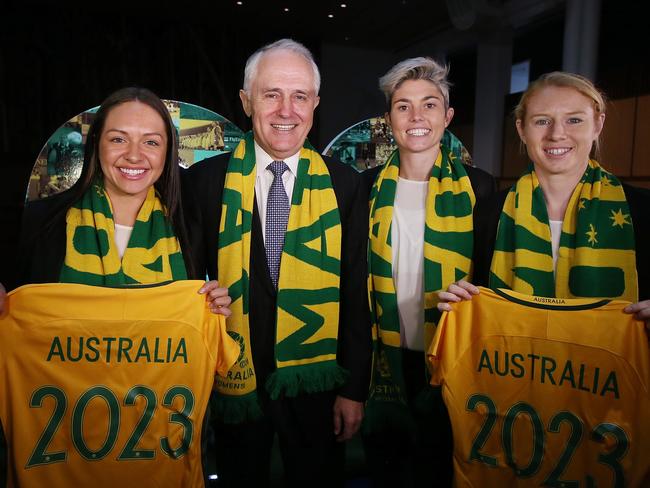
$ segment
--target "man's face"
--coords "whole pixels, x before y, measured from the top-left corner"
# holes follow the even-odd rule
[[[297,153],[302,147],[313,122],[313,113],[320,100],[315,91],[313,70],[309,62],[299,54],[288,51],[276,51],[264,54],[258,65],[257,74],[251,83],[250,94],[240,89],[240,96],[244,110],[252,119],[255,140],[265,152],[275,160],[283,160]]]

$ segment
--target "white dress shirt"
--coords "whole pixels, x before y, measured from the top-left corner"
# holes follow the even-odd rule
[[[399,177],[394,202],[391,232],[392,261],[392,271],[399,313],[401,346],[411,350],[424,351],[424,233],[426,210],[426,200],[428,189],[428,181],[417,181],[409,180]]]
[[[274,175],[267,167],[275,160],[269,155],[255,142],[256,171],[255,188],[255,192],[258,210],[260,217],[263,236],[266,245],[266,228],[265,230],[267,202],[269,191],[274,179]],[[297,173],[300,150],[299,152],[283,160],[290,170],[284,172],[282,176],[283,184],[290,203],[291,203],[293,189]]]

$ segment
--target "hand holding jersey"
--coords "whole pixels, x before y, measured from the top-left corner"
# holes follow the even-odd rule
[[[463,280],[459,280],[450,284],[445,291],[438,292],[438,297],[439,301],[437,307],[440,312],[451,312],[453,309],[451,304],[459,302],[463,300],[471,300],[474,295],[478,295],[480,291],[478,287],[467,281]]]
[[[224,316],[209,313],[203,298],[195,293],[201,282],[196,281],[181,281],[162,286],[130,289],[104,288],[72,284],[27,285],[11,292],[7,300],[7,312],[0,320],[0,422],[7,439],[9,486],[202,486],[204,477],[201,461],[201,434],[204,415],[216,372],[225,375],[240,353],[237,343],[226,333]]]
[[[436,381],[443,382],[455,430],[457,484],[500,486],[519,483],[552,486],[646,486],[650,481],[648,459],[638,454],[650,448],[648,406],[649,345],[639,320],[650,317],[649,300],[627,305],[647,293],[647,280],[640,279],[645,268],[639,258],[647,247],[637,238],[640,202],[629,197],[637,195],[588,156],[602,129],[605,105],[601,95],[584,77],[565,73],[550,73],[529,86],[516,110],[517,129],[533,163],[508,193],[476,206],[474,222],[486,222],[475,238],[488,252],[474,248],[476,281],[493,289],[504,288],[499,295],[460,280],[441,293],[438,309],[445,312],[431,352],[436,356]],[[468,433],[459,428],[469,416],[484,423]],[[518,308],[512,301],[526,305]]]
[[[650,332],[650,300],[645,300],[626,306],[623,312],[627,313],[634,314],[637,320],[644,320],[646,329]]]
[[[218,281],[214,280],[210,280],[205,283],[198,291],[199,294],[205,294],[211,312],[214,313],[220,314],[228,318],[232,313],[229,307],[232,301],[232,300],[228,294],[228,289],[224,287],[220,287]]]
[[[432,384],[441,384],[453,426],[455,486],[512,486],[520,483],[529,486],[645,486],[650,482],[650,460],[647,455],[650,444],[650,350],[641,322],[621,312],[626,302],[604,300],[537,297],[504,290],[494,291],[482,288],[480,294],[454,305],[454,312],[443,314],[430,352],[433,369]]]

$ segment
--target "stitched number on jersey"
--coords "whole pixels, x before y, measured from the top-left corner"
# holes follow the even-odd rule
[[[531,477],[538,471],[543,461],[546,438],[543,422],[534,407],[524,402],[518,402],[509,408],[504,418],[501,436],[501,442],[507,465],[511,467],[516,475],[521,478]],[[583,438],[584,425],[579,417],[567,410],[555,414],[549,421],[548,433],[555,434],[560,433],[560,427],[564,422],[572,429],[563,451],[556,464],[543,482],[542,486],[561,488],[579,488],[582,482],[575,480],[564,480],[560,479],[570,462],[573,455]],[[629,439],[625,431],[618,425],[611,423],[601,423],[592,430],[590,440],[608,446],[614,444],[612,448],[598,454],[597,461],[609,467],[613,475],[613,488],[621,488],[625,486],[624,474],[621,462],[629,447]],[[498,465],[497,459],[481,452],[495,425],[498,414],[495,402],[485,394],[473,394],[468,398],[466,409],[470,412],[476,411],[479,405],[484,405],[486,410],[485,419],[471,446],[469,460],[483,463],[493,467]],[[533,450],[527,465],[522,467],[516,464],[514,453],[516,449],[513,433],[515,421],[520,417],[528,419],[532,426],[532,442]],[[591,476],[586,476],[586,483],[582,486],[595,487],[595,482]]]
[[[183,435],[180,446],[175,449],[172,448],[167,437],[163,437],[160,441],[162,450],[169,456],[175,459],[179,458],[185,454],[189,448],[193,437],[193,425],[189,417],[192,412],[194,404],[194,397],[191,391],[185,387],[178,386],[170,389],[164,396],[163,403],[164,407],[171,407],[175,397],[179,396],[183,398],[184,402],[183,410],[179,413],[172,413],[169,417],[170,422],[180,424],[183,428]]]
[[[496,406],[490,398],[484,395],[474,394],[468,399],[467,406],[467,410],[474,411],[479,404],[483,404],[487,409],[487,413],[485,421],[473,442],[470,453],[470,461],[475,460],[482,462],[491,466],[498,466],[497,458],[480,453],[480,449],[484,446],[497,419],[497,411]]]
[[[119,434],[121,410],[117,396],[105,386],[94,386],[82,394],[77,401],[72,411],[71,428],[72,441],[77,452],[85,459],[95,461],[106,457],[114,448]],[[66,412],[68,401],[64,391],[54,386],[42,386],[33,393],[29,403],[30,408],[42,408],[46,398],[51,397],[54,401],[54,410],[27,463],[25,468],[65,461],[67,457],[67,450],[47,452],[49,446],[59,429]],[[195,401],[192,391],[184,386],[174,386],[169,389],[164,396],[162,403],[166,411],[172,410],[168,422],[182,425],[182,433],[179,447],[172,447],[168,438],[163,436],[160,440],[160,447],[167,456],[176,459],[184,455],[190,448],[193,439],[194,427],[193,422],[190,418]],[[144,411],[117,458],[119,460],[139,460],[154,459],[155,449],[136,449],[140,440],[148,427],[155,413],[157,401],[155,392],[146,386],[139,385],[130,389],[124,399],[124,408],[135,407],[138,396],[144,398]],[[99,401],[106,402],[108,416],[108,429],[101,446],[94,450],[89,447],[84,437],[84,419],[86,410],[90,403]],[[182,409],[174,409],[174,401],[179,396],[182,400]]]
[[[58,388],[51,386],[44,386],[35,391],[31,397],[30,404],[30,408],[41,408],[46,397],[52,397],[55,402],[55,407],[52,415],[35,448],[26,465],[26,468],[39,465],[65,461],[67,455],[65,451],[51,452],[47,454],[46,450],[59,427],[67,406],[67,400],[65,394]]]
[[[72,440],[77,450],[85,459],[92,460],[98,460],[104,458],[113,448],[117,439],[120,422],[120,413],[119,404],[117,398],[113,392],[104,386],[96,386],[91,388],[82,394],[74,408],[72,418]],[[95,451],[91,450],[87,445],[83,437],[84,414],[87,406],[95,397],[101,398],[107,403],[108,409],[108,434],[102,446]]]
[[[511,407],[507,412],[504,421],[502,432],[502,442],[504,449],[507,464],[513,469],[518,477],[527,477],[531,476],[537,472],[542,462],[544,446],[544,428],[539,416],[533,407],[523,402],[519,402]],[[527,416],[531,421],[533,428],[533,450],[531,458],[528,465],[523,468],[519,467],[516,463],[513,452],[513,430],[515,421],[521,415]]]
[[[605,443],[608,436],[613,438],[616,442],[616,447],[605,454],[600,454],[598,458],[599,462],[608,466],[613,470],[615,474],[614,478],[615,482],[614,487],[621,488],[626,485],[620,461],[622,457],[626,454],[629,444],[629,440],[624,430],[616,424],[608,423],[601,423],[593,430],[591,436],[594,441],[601,443]]]
[[[137,397],[144,397],[146,404],[144,411],[133,432],[129,438],[124,448],[118,457],[118,460],[151,459],[155,457],[155,450],[134,450],[149,424],[153,416],[157,402],[155,392],[148,387],[139,385],[132,388],[127,394],[124,403],[127,407],[135,405]]]
[[[563,481],[559,478],[566,468],[581,440],[584,428],[581,419],[571,412],[565,411],[557,413],[551,420],[548,431],[554,433],[559,433],[561,424],[566,422],[571,428],[571,434],[563,452],[557,464],[551,472],[544,482],[544,486],[570,488],[579,488],[579,481]]]

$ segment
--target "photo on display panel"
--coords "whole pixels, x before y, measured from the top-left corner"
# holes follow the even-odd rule
[[[384,117],[379,116],[367,119],[350,126],[335,137],[326,147],[323,153],[353,167],[360,172],[385,164],[393,152],[397,148],[391,130]],[[442,139],[442,144],[447,146],[453,154],[461,158],[464,164],[473,165],[471,155],[460,140],[450,131],[446,129]]]
[[[69,119],[50,136],[37,157],[31,173],[26,195],[27,202],[42,199],[69,189],[80,176],[83,163],[84,148],[88,131],[98,107],[93,107]],[[232,151],[243,136],[243,131],[223,116],[208,109],[192,104],[170,100],[163,100],[179,136],[179,165],[187,167],[209,157]]]

